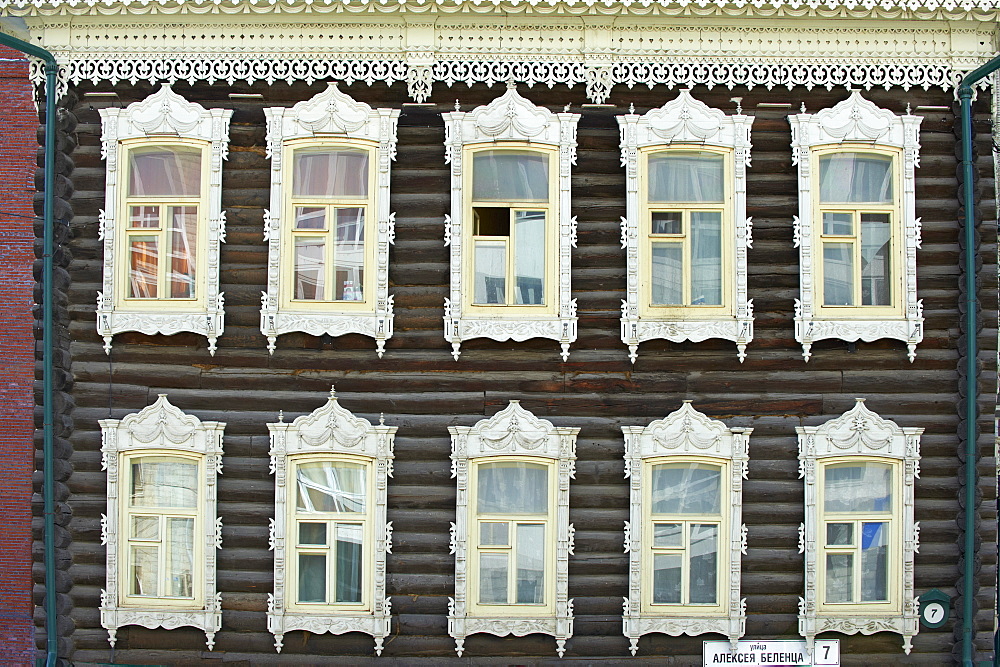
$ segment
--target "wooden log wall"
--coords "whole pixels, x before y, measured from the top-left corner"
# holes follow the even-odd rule
[[[448,425],[471,425],[515,399],[556,424],[580,427],[576,478],[571,485],[571,519],[576,529],[576,554],[570,557],[569,595],[575,599],[575,630],[562,663],[627,660],[628,643],[621,633],[622,598],[627,594],[627,559],[622,547],[629,491],[623,476],[623,425],[645,425],[692,399],[696,408],[733,426],[753,426],[743,512],[749,533],[742,583],[747,602],[746,638],[796,638],[797,601],[803,590],[803,559],[796,548],[803,501],[794,427],[827,422],[865,396],[869,407],[902,426],[923,426],[921,476],[916,485],[916,519],[921,525],[921,547],[916,559],[916,594],[935,587],[955,596],[958,574],[956,457],[958,240],[954,117],[951,111],[927,110],[921,130],[921,161],[916,184],[924,243],[918,254],[918,284],[927,333],[912,364],[901,342],[818,342],[807,365],[793,336],[793,301],[798,295],[798,252],[792,244],[792,218],[798,206],[787,116],[804,103],[812,113],[846,98],[846,90],[693,90],[694,97],[733,114],[732,96],[740,95],[745,112],[755,114],[747,212],[753,219],[754,247],[749,252],[749,295],[755,303],[755,336],[741,365],[732,342],[644,343],[634,366],[619,339],[620,302],[625,292],[625,257],[618,241],[626,194],[615,117],[634,103],[638,114],[674,98],[676,90],[616,87],[610,100],[616,108],[582,107],[582,88],[520,88],[533,102],[580,112],[578,162],[572,177],[572,211],[579,219],[579,247],[573,251],[572,291],[579,304],[579,338],[564,364],[553,341],[463,343],[461,361],[453,361],[441,331],[449,268],[442,221],[450,206],[441,114],[460,100],[465,111],[501,95],[502,87],[436,85],[431,105],[408,105],[403,85],[344,85],[341,90],[374,106],[400,107],[398,157],[391,170],[392,208],[396,213],[396,242],[390,254],[390,291],[395,297],[395,332],[381,361],[370,339],[354,335],[331,339],[288,333],[269,357],[258,325],[267,256],[261,217],[269,199],[269,164],[265,154],[264,106],[292,105],[325,89],[325,81],[309,85],[175,85],[176,92],[201,104],[235,109],[222,185],[228,235],[221,256],[227,327],[213,358],[200,336],[117,335],[109,358],[95,332],[95,300],[102,272],[97,213],[104,205],[104,163],[100,157],[100,107],[138,101],[156,89],[146,84],[78,88],[77,137],[70,302],[75,410],[71,479],[73,637],[76,662],[189,663],[210,657],[243,664],[329,663],[331,655],[362,663],[374,654],[369,636],[288,634],[279,656],[265,625],[266,596],[272,589],[272,554],[267,548],[268,518],[273,516],[273,481],[268,472],[268,423],[283,409],[287,420],[318,408],[334,383],[343,407],[397,427],[395,472],[388,489],[388,517],[394,525],[394,549],[388,560],[388,594],[392,596],[392,629],[382,661],[439,663],[456,657],[447,629],[447,600],[455,589],[447,529],[455,511]],[[219,481],[219,513],[224,523],[218,582],[225,610],[214,653],[207,653],[200,631],[121,628],[114,653],[99,622],[99,593],[105,582],[105,549],[100,543],[100,515],[106,511],[98,419],[139,411],[162,393],[186,412],[226,422],[224,472]],[[977,641],[980,651],[991,648],[996,565],[995,481],[990,416],[995,405],[996,258],[988,104],[977,105],[984,207],[982,304],[984,308],[982,399],[982,562]],[[952,651],[953,621],[938,631],[921,631],[908,658],[897,635],[841,636],[843,664],[943,664]],[[518,638],[469,637],[465,655],[502,664],[556,662],[553,639],[540,635]],[[700,665],[703,639],[649,634],[640,643],[639,662]],[[951,92],[878,90],[864,94],[881,106],[902,114],[908,105],[951,105]],[[261,93],[265,99],[230,101],[230,92]],[[760,107],[760,103],[789,102],[790,108]],[[86,93],[114,90],[117,100]]]

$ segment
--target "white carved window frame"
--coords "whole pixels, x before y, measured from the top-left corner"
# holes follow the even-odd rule
[[[102,156],[106,161],[105,209],[100,210],[99,233],[104,246],[102,288],[97,297],[97,332],[104,340],[104,349],[110,355],[113,334],[136,330],[146,335],[191,332],[207,337],[209,353],[214,356],[217,338],[224,332],[224,298],[219,290],[220,244],[225,241],[225,213],[221,207],[222,162],[228,157],[229,122],[233,111],[228,109],[207,109],[176,94],[165,82],[157,92],[124,108],[106,108],[99,110],[102,121]],[[140,141],[152,146],[185,139],[203,143],[209,159],[208,191],[202,193],[203,209],[199,211],[198,240],[206,246],[198,250],[197,288],[202,294],[190,308],[163,308],[169,300],[155,299],[133,305],[122,305],[116,290],[121,285],[118,274],[126,273],[129,260],[119,236],[127,220],[127,213],[120,209],[121,196],[127,186],[127,153]]]
[[[386,596],[386,554],[391,552],[392,524],[386,520],[387,480],[393,473],[394,439],[397,427],[384,425],[382,419],[377,426],[341,407],[332,389],[328,400],[322,407],[287,424],[279,413],[279,422],[267,424],[270,435],[270,471],[275,477],[275,517],[270,520],[269,547],[274,553],[274,592],[268,594],[267,628],[274,635],[276,651],[281,652],[284,634],[294,630],[305,630],[314,634],[360,632],[374,637],[376,654],[381,655],[384,640],[390,633],[391,600]],[[295,537],[288,534],[289,509],[295,502],[295,480],[287,478],[290,460],[307,456],[309,461],[322,460],[338,460],[338,454],[369,460],[374,470],[374,484],[368,495],[369,503],[367,511],[374,530],[373,561],[368,565],[372,574],[363,578],[370,586],[371,611],[363,612],[328,609],[311,612],[289,609],[289,588],[285,578],[287,559],[295,553],[294,544],[287,546],[286,541]],[[326,458],[317,459],[315,455],[326,455]]]
[[[574,528],[569,522],[569,482],[575,475],[576,439],[580,429],[573,427],[558,427],[522,408],[517,400],[511,400],[509,405],[491,418],[481,420],[473,427],[449,426],[452,444],[452,477],[457,479],[456,522],[451,524],[451,551],[455,556],[455,598],[449,598],[449,634],[455,639],[457,655],[462,656],[466,637],[476,633],[523,636],[533,633],[549,634],[555,638],[559,657],[563,657],[566,640],[573,635],[573,601],[568,598],[568,558],[574,548]],[[515,458],[550,459],[556,467],[556,506],[549,511],[555,514],[555,573],[546,572],[546,586],[549,593],[554,589],[555,613],[533,617],[527,615],[493,616],[487,617],[470,614],[468,597],[469,582],[470,524],[476,511],[469,507],[470,475],[475,460],[483,458],[509,457]]]
[[[919,524],[914,521],[914,480],[919,477],[920,437],[924,429],[917,427],[901,427],[868,409],[862,398],[857,398],[855,406],[842,415],[819,426],[797,427],[799,455],[799,477],[804,479],[805,519],[799,530],[799,551],[805,555],[805,591],[799,602],[799,634],[805,638],[810,652],[819,633],[833,631],[845,634],[892,632],[902,635],[904,651],[908,654],[919,628],[919,600],[914,595],[914,554],[919,551]],[[818,503],[820,479],[818,472],[825,459],[841,459],[855,457],[864,462],[894,461],[898,463],[897,472],[903,480],[894,480],[893,489],[901,489],[901,527],[893,533],[890,558],[901,558],[902,566],[889,569],[889,577],[895,572],[900,579],[895,584],[899,597],[897,610],[889,612],[858,613],[856,609],[864,603],[852,606],[855,611],[836,613],[822,610],[819,598],[819,556],[822,551],[818,543],[823,512]]]
[[[106,588],[101,591],[101,624],[108,632],[110,645],[115,646],[118,628],[129,625],[169,629],[185,626],[195,627],[205,632],[207,648],[213,649],[215,635],[221,627],[221,595],[216,588],[216,550],[222,547],[222,521],[217,515],[217,477],[222,471],[224,421],[202,421],[170,404],[165,394],[160,394],[156,401],[139,412],[120,419],[98,420],[102,431],[102,467],[107,473],[107,513],[101,516],[102,542],[106,547]],[[122,603],[121,596],[128,574],[121,549],[123,543],[127,544],[127,526],[122,525],[127,507],[125,498],[119,498],[120,476],[129,474],[121,466],[124,455],[172,455],[201,456],[204,476],[198,505],[203,529],[195,554],[196,559],[200,549],[202,580],[196,583],[204,606],[195,608],[180,601],[173,607],[162,604],[147,607]]]
[[[264,214],[264,239],[268,244],[267,291],[262,293],[261,332],[267,339],[269,352],[273,353],[278,335],[291,332],[303,332],[314,336],[358,333],[375,339],[379,358],[384,354],[385,341],[393,335],[393,299],[388,293],[389,246],[395,239],[395,214],[390,211],[390,165],[396,156],[398,109],[374,108],[341,92],[335,83],[330,83],[326,90],[291,107],[272,107],[264,109],[267,125],[267,155],[271,160],[270,208]],[[375,277],[374,296],[369,308],[362,310],[338,308],[337,302],[329,302],[324,309],[298,309],[282,306],[282,292],[294,278],[290,272],[291,262],[282,262],[282,237],[290,233],[294,220],[292,212],[283,210],[287,207],[287,191],[291,188],[294,162],[285,151],[290,141],[296,150],[310,147],[310,140],[314,140],[317,147],[326,147],[339,139],[369,145],[376,159],[368,167],[376,170],[374,208],[366,217],[366,230],[373,230],[375,265],[365,274]]]
[[[799,210],[794,219],[794,245],[799,249],[800,267],[800,298],[795,300],[795,338],[802,346],[804,359],[808,362],[814,341],[833,338],[851,342],[890,338],[906,342],[910,362],[915,359],[916,347],[923,339],[922,302],[917,299],[916,270],[916,251],[921,247],[921,224],[915,213],[915,170],[919,165],[919,131],[922,117],[908,114],[900,116],[865,99],[855,89],[848,99],[814,114],[804,113],[788,115],[792,134],[792,159],[798,170]],[[822,245],[815,237],[814,190],[819,187],[818,174],[814,174],[813,154],[815,149],[834,148],[846,151],[861,151],[881,148],[899,151],[893,165],[900,178],[894,193],[902,218],[893,221],[894,267],[902,267],[902,276],[896,276],[893,305],[901,310],[898,316],[870,315],[864,311],[872,306],[844,307],[837,319],[821,313],[822,285],[818,284],[816,268],[822,260]]]
[[[741,597],[741,564],[747,548],[747,528],[742,522],[743,479],[747,479],[751,428],[729,428],[723,422],[712,419],[693,408],[691,401],[685,400],[680,408],[663,419],[653,421],[647,426],[622,426],[625,442],[625,477],[630,480],[630,520],[625,522],[625,551],[629,556],[629,596],[624,601],[623,634],[630,639],[630,652],[635,655],[640,637],[649,633],[664,633],[672,636],[714,633],[725,635],[734,646],[745,631],[746,599]],[[643,612],[641,599],[642,591],[652,586],[652,573],[643,570],[643,550],[650,546],[651,536],[644,535],[649,510],[643,507],[643,493],[649,481],[643,479],[646,462],[671,463],[670,457],[676,457],[678,461],[711,461],[728,469],[729,479],[723,481],[730,502],[721,509],[728,522],[728,540],[720,538],[720,550],[727,548],[728,568],[718,567],[723,614],[699,612],[698,605],[678,606],[668,612]]]
[[[736,342],[739,361],[744,361],[746,345],[753,339],[753,319],[752,300],[747,298],[747,250],[752,248],[752,219],[746,216],[746,171],[751,162],[751,127],[755,117],[742,114],[741,108],[732,116],[691,97],[689,89],[682,89],[675,99],[640,116],[634,113],[617,117],[620,130],[621,162],[626,171],[626,216],[621,219],[621,243],[627,254],[627,284],[626,299],[622,301],[621,341],[629,347],[629,358],[634,364],[640,342],[656,339],[699,342],[711,338],[719,338]],[[644,228],[641,188],[645,182],[645,161],[648,148],[668,150],[673,147],[696,151],[706,146],[726,150],[728,170],[725,175],[732,193],[729,214],[731,236],[723,241],[732,247],[733,265],[722,265],[723,279],[728,285],[731,313],[724,316],[699,314],[698,307],[687,307],[690,312],[683,317],[650,314],[649,304],[642,304],[641,284],[649,279],[650,267],[642,266],[642,246],[649,241],[641,232]]]
[[[455,111],[442,114],[445,125],[445,160],[451,167],[451,213],[445,217],[445,245],[450,247],[450,296],[445,300],[444,337],[452,344],[452,356],[458,361],[462,341],[478,338],[520,342],[533,338],[548,338],[560,343],[562,360],[568,360],[570,344],[577,339],[576,300],[571,298],[571,248],[576,247],[577,225],[575,216],[570,216],[570,167],[576,163],[576,129],[580,114],[565,112],[554,113],[543,107],[535,105],[520,95],[513,84],[508,84],[508,90],[494,101],[468,112]],[[499,315],[496,308],[477,313],[463,305],[463,291],[472,289],[470,285],[463,286],[463,263],[471,260],[463,256],[470,248],[467,239],[472,221],[463,220],[467,200],[472,194],[465,192],[464,149],[469,144],[491,144],[498,149],[507,144],[524,149],[526,144],[556,148],[558,152],[558,197],[554,205],[554,223],[558,225],[558,253],[553,258],[557,263],[558,284],[545,290],[556,298],[555,314],[527,314],[523,308],[507,307],[508,313]]]

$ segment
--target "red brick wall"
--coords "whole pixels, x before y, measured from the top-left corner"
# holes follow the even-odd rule
[[[32,100],[33,92],[28,79],[28,64],[22,53],[0,46],[0,476],[0,653],[0,665],[33,664],[34,642],[31,559],[31,506],[33,459],[33,409],[34,349],[32,304],[34,243],[33,218],[34,173],[36,164],[38,116]]]

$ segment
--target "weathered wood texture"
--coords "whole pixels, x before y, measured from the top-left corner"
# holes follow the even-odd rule
[[[71,300],[76,409],[72,479],[74,636],[77,661],[107,661],[112,657],[96,611],[105,573],[98,521],[105,506],[98,419],[137,411],[166,391],[175,405],[202,418],[225,420],[225,469],[218,486],[225,547],[219,552],[219,583],[225,610],[215,653],[233,661],[297,664],[345,654],[355,663],[373,654],[370,638],[288,635],[281,656],[275,655],[263,615],[272,582],[272,556],[267,547],[267,519],[273,515],[273,483],[268,471],[266,424],[282,409],[288,419],[318,408],[334,383],[345,408],[398,427],[395,474],[387,492],[395,545],[388,559],[388,591],[393,599],[393,630],[383,660],[438,663],[455,657],[446,630],[447,598],[453,594],[453,558],[448,551],[448,523],[454,519],[455,490],[449,471],[449,425],[470,425],[502,408],[512,398],[558,425],[581,427],[576,477],[571,486],[571,519],[577,531],[576,554],[570,558],[570,596],[576,599],[576,631],[564,662],[626,659],[628,643],[621,634],[621,600],[627,593],[627,559],[621,547],[629,493],[623,475],[621,425],[643,425],[676,409],[683,398],[730,425],[752,426],[750,473],[743,499],[750,546],[743,567],[743,593],[748,599],[747,637],[794,637],[803,566],[796,542],[804,495],[797,471],[795,425],[818,425],[851,407],[855,396],[867,397],[869,407],[904,426],[924,426],[922,474],[916,485],[916,518],[923,527],[916,565],[917,594],[935,586],[954,595],[956,581],[957,271],[955,122],[950,112],[928,112],[922,127],[917,213],[923,220],[923,246],[917,255],[927,334],[912,365],[898,341],[868,343],[818,342],[807,365],[793,337],[793,300],[798,294],[797,250],[792,245],[792,219],[797,203],[787,114],[804,100],[812,112],[846,98],[845,90],[694,90],[694,96],[732,113],[731,95],[743,95],[743,109],[755,115],[747,213],[753,217],[754,247],[749,253],[749,294],[756,308],[756,336],[742,365],[731,342],[644,343],[634,367],[619,339],[619,305],[625,290],[625,258],[618,239],[625,192],[614,116],[633,102],[640,113],[675,97],[673,91],[618,88],[610,99],[618,108],[581,108],[582,89],[523,89],[526,97],[555,109],[569,103],[581,113],[578,163],[573,172],[573,212],[579,218],[579,245],[573,252],[573,295],[579,302],[580,334],[567,363],[560,362],[555,342],[469,341],[456,363],[441,333],[449,254],[441,241],[450,199],[440,115],[459,98],[465,110],[499,96],[501,88],[436,88],[433,106],[403,106],[399,124],[399,152],[392,170],[392,207],[396,214],[396,243],[391,252],[390,292],[395,295],[396,333],[380,361],[371,340],[356,335],[329,340],[296,334],[283,335],[271,357],[257,326],[268,251],[262,239],[262,216],[269,197],[263,106],[292,104],[318,93],[325,85],[191,86],[181,83],[176,91],[203,104],[235,108],[223,181],[228,237],[222,249],[222,287],[226,296],[226,329],[214,358],[198,336],[117,335],[109,358],[94,330],[94,302],[102,269],[96,222],[103,203],[104,165],[100,157],[98,106],[113,102],[82,93],[79,116]],[[978,645],[989,647],[997,552],[990,415],[995,384],[996,258],[992,222],[983,233],[983,428],[982,590]],[[920,634],[908,659],[894,635],[843,637],[844,664],[941,664],[951,652],[952,624]],[[196,631],[122,628],[115,660],[180,664],[201,659],[205,637]],[[480,635],[467,641],[468,657],[509,656],[520,662],[555,662],[551,637],[503,639]],[[640,641],[640,655],[683,665],[700,661],[702,639],[652,635]],[[950,92],[867,92],[874,102],[902,114],[909,105],[949,105]],[[994,219],[987,108],[978,103],[985,218]],[[352,85],[343,89],[366,103],[399,107],[406,99],[402,87]],[[143,83],[115,87],[123,106],[153,91]],[[233,92],[262,92],[266,101],[229,101]],[[760,102],[788,101],[791,109],[758,108]]]

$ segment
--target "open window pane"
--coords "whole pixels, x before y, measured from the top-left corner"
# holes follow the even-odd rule
[[[295,230],[326,230],[326,207],[303,206],[295,207]]]
[[[359,524],[337,524],[336,529],[336,603],[360,603],[362,599],[362,555],[363,527]]]
[[[657,514],[719,514],[721,510],[721,472],[720,467],[694,463],[664,464],[653,466],[651,483],[652,491],[652,513]]]
[[[473,199],[477,201],[542,202],[548,201],[548,155],[539,153],[485,150],[474,153],[473,161]]]
[[[503,462],[501,463],[486,463],[478,465],[478,505],[477,509],[480,514],[492,513],[507,514],[545,514],[548,510],[548,466],[523,462]]]
[[[131,546],[130,551],[131,579],[131,595],[156,596],[160,594],[158,585],[159,575],[158,548],[153,546]]]
[[[199,197],[201,189],[201,150],[187,147],[151,147],[129,151],[129,170],[128,197],[144,196],[153,197]]]
[[[853,556],[849,554],[827,554],[826,561],[826,603],[848,603],[853,602]]]
[[[516,602],[520,604],[540,604],[544,602],[544,565],[545,549],[544,536],[545,526],[538,524],[517,524],[517,547],[516,551],[517,565]]]
[[[717,600],[718,560],[718,538],[719,526],[712,524],[692,524],[690,528],[690,562],[689,595],[691,604],[715,604]]]
[[[364,220],[365,208],[337,208],[336,213],[337,234],[335,249],[335,299],[346,301],[364,301],[364,243]]]
[[[293,196],[316,197],[352,197],[363,198],[368,196],[368,175],[369,163],[367,151],[347,149],[331,150],[321,149],[295,151],[293,162]]]
[[[880,306],[891,305],[891,230],[889,214],[862,213],[861,218],[861,275],[862,305],[873,305]]]
[[[479,241],[474,242],[474,304],[506,304],[506,285],[505,281],[506,267],[506,243],[502,241]]]
[[[158,248],[158,239],[154,236],[144,236],[130,235],[129,240],[129,298],[157,298]]]
[[[652,243],[651,288],[651,300],[653,305],[679,305],[683,303],[683,243]]]
[[[509,524],[506,522],[482,522],[480,525],[480,544],[484,546],[507,546],[509,543],[508,531]]]
[[[870,463],[832,465],[824,467],[824,511],[829,512],[888,512],[892,510],[891,493],[891,478],[892,468],[888,464]]]
[[[160,227],[160,206],[131,206],[129,209],[129,229],[155,229]]]
[[[840,152],[819,156],[820,198],[821,203],[835,202],[852,203],[891,203],[893,199],[892,172],[892,158],[880,155],[850,152]]]
[[[681,604],[682,554],[653,554],[653,602],[660,604]]]
[[[197,508],[197,477],[198,465],[194,463],[157,459],[141,459],[131,464],[131,488],[130,501],[132,507]]]
[[[168,517],[167,522],[166,569],[166,587],[165,596],[193,598],[194,546],[194,518]]]
[[[364,465],[342,462],[313,462],[296,465],[297,511],[305,513],[320,512],[353,513],[364,513],[366,505],[366,469]]]
[[[325,300],[325,241],[321,238],[299,237],[295,239],[294,276],[295,299],[306,300]]]
[[[648,201],[660,203],[671,202],[722,202],[724,198],[724,156],[706,152],[693,152],[671,151],[650,155],[648,161]]]
[[[692,211],[691,216],[691,305],[722,305],[722,214],[718,211]]]
[[[823,273],[824,305],[847,306],[854,306],[854,280],[853,243],[823,243]]]
[[[171,225],[169,234],[170,250],[170,271],[168,281],[171,298],[195,298],[196,250],[198,221],[197,206],[169,207]]]
[[[480,559],[479,602],[483,604],[506,604],[508,600],[507,590],[508,586],[508,554],[486,553],[481,553]]]
[[[861,602],[876,602],[888,600],[888,537],[889,527],[887,522],[863,522],[861,533]]]
[[[327,557],[323,554],[299,554],[298,561],[298,603],[325,603],[327,599],[326,594],[327,568]]]
[[[545,211],[516,211],[515,216],[514,247],[515,303],[519,305],[540,305],[544,303],[545,243]]]

